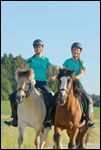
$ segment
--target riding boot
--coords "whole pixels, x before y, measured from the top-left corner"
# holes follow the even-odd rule
[[[89,114],[89,110],[88,108],[87,115],[87,127],[88,129],[93,128],[95,128],[95,123],[91,121]],[[89,109],[89,106],[88,107]]]
[[[50,98],[50,102],[49,106],[50,104],[49,108],[47,118],[45,122],[45,126],[44,124],[45,128],[49,127],[51,129],[52,128],[53,120],[52,116],[53,106],[53,96],[50,94],[49,100]]]
[[[12,95],[11,93],[9,97],[11,109],[12,113],[11,118],[14,118],[10,121],[5,121],[4,123],[9,126],[12,126],[17,127],[18,125],[17,112],[17,105],[15,97],[15,92],[12,93]]]
[[[93,128],[95,128],[95,124],[91,122],[89,114],[89,102],[88,104],[86,98],[84,98],[85,111],[86,121],[87,127],[88,129]]]
[[[55,116],[56,108],[57,100],[58,92],[53,96],[54,95],[50,95],[50,99],[51,105],[49,114],[47,118],[46,125],[45,123],[46,126],[50,126],[50,129],[53,124],[54,126]]]
[[[52,120],[51,116],[52,108],[53,107],[49,108],[48,112],[46,113],[48,113],[46,119],[44,126],[45,128],[49,127],[51,130],[52,126]]]

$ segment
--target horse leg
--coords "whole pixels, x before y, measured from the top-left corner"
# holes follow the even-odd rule
[[[55,143],[53,148],[56,149],[62,149],[61,141],[61,137],[62,129],[60,127],[56,127],[55,130],[54,137],[54,141]]]
[[[70,139],[70,143],[69,141],[68,148],[71,149],[76,149],[76,140],[79,130],[76,126],[74,129],[73,127],[72,133]]]
[[[46,139],[48,135],[48,133],[50,129],[50,126],[49,128],[45,128],[40,138],[40,149],[43,149],[43,147],[46,141]]]
[[[86,128],[86,127],[80,130],[82,131],[79,133],[79,143],[78,148],[81,149],[86,149],[85,146],[87,141],[86,141],[88,138],[88,134],[89,134],[87,129]]]
[[[40,131],[36,131],[36,135],[34,143],[35,143],[36,149],[40,149],[40,141],[41,131],[39,130]]]
[[[70,138],[72,133],[71,130],[66,130],[67,134],[70,140]],[[67,142],[68,142],[68,141],[67,140]],[[69,141],[69,143],[70,143],[70,142]]]
[[[18,126],[19,133],[18,140],[18,149],[22,149],[21,148],[23,142],[23,138],[25,126],[24,125],[20,126],[22,125]]]

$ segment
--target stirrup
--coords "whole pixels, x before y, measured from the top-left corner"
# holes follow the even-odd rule
[[[12,121],[4,121],[5,124],[9,126],[12,126],[17,127],[18,125],[17,119],[15,118],[14,117]]]
[[[50,121],[46,121],[44,126],[45,128],[50,127],[48,128],[52,129],[52,120],[48,120]]]
[[[11,121],[4,121],[5,125],[11,126],[9,125],[11,125]]]
[[[16,118],[12,118],[14,119],[11,121],[11,126],[17,127],[18,125],[17,119]]]
[[[90,129],[97,127],[95,125],[95,123],[91,123],[89,120],[87,123],[87,128]]]

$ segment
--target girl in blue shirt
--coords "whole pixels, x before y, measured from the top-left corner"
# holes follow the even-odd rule
[[[67,68],[71,70],[74,70],[75,68],[75,75],[74,79],[75,78],[74,80],[78,79],[80,82],[81,84],[82,82],[82,77],[84,74],[86,70],[86,66],[84,62],[82,60],[81,62],[80,56],[82,49],[82,45],[80,43],[76,42],[72,44],[71,49],[72,55],[73,57],[66,60],[65,61],[63,64],[63,67]],[[87,111],[88,110],[86,113],[87,125],[88,128],[93,128],[95,127],[94,122],[94,117],[93,106],[93,102],[91,98],[85,90],[83,88],[82,95],[82,99],[86,100],[84,99],[86,99],[88,109],[87,107]],[[91,114],[91,117],[89,117],[89,110]],[[90,107],[90,111],[89,109]]]
[[[48,87],[47,85],[47,81],[49,81],[49,82],[55,79],[54,78],[53,76],[52,78],[52,65],[49,59],[43,55],[43,50],[44,44],[42,40],[38,39],[33,42],[33,46],[35,54],[34,56],[29,58],[26,62],[25,67],[28,68],[32,68],[34,71],[36,83],[36,85],[34,85],[42,90],[48,95],[49,105],[53,105],[53,96],[51,91]],[[13,92],[10,96],[9,98],[10,100],[11,105],[12,113],[13,120],[9,122],[5,121],[5,124],[13,126],[15,126],[16,128],[17,124],[17,106],[15,104],[15,93],[17,92]],[[49,119],[45,125],[47,126],[45,127],[50,126],[51,126],[51,123]]]

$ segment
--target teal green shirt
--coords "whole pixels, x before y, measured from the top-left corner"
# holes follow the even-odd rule
[[[37,56],[33,57],[32,57],[27,60],[27,63],[29,66],[30,67],[34,70],[35,76],[35,80],[40,81],[46,81],[47,79],[47,70],[50,65],[51,67],[51,63],[48,58],[44,56],[40,57],[35,57]]]
[[[75,76],[79,75],[81,70],[81,69],[86,68],[86,66],[84,62],[80,60],[75,61],[71,58],[70,58],[66,60],[65,61],[63,64],[63,66],[71,70],[75,69]],[[79,80],[81,83],[81,78]]]

